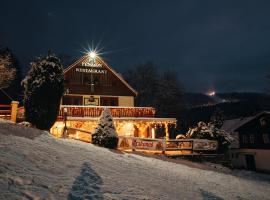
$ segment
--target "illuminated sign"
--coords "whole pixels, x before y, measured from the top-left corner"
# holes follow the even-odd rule
[[[88,68],[76,68],[75,70],[76,72],[87,73],[92,73],[103,74],[107,74],[107,70],[102,69]]]
[[[118,141],[118,147],[124,149],[133,149],[150,150],[159,151],[163,151],[165,147],[165,140],[159,139],[152,139],[142,138],[132,137],[118,136],[119,140]]]
[[[82,66],[89,67],[98,68],[102,68],[102,65],[101,64],[96,62],[96,59],[90,58],[82,62]]]
[[[82,61],[81,66],[82,67],[78,67],[74,70],[77,72],[82,73],[88,73],[103,74],[107,74],[107,70],[103,68],[102,64],[101,64],[95,61],[97,60],[93,58],[90,58],[84,61]]]

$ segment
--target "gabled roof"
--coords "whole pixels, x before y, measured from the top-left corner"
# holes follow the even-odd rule
[[[240,126],[244,124],[248,121],[249,121],[250,118],[253,118],[251,117],[248,117],[244,118],[239,118],[235,119],[225,120],[221,128],[221,129],[226,131],[230,133],[232,133]]]
[[[244,118],[240,118],[228,120],[224,121],[223,126],[222,125],[221,129],[226,131],[227,132],[235,139],[231,144],[231,148],[239,148],[239,134],[237,132],[239,128],[245,125],[253,120],[257,118],[263,114],[270,114],[270,112],[266,111],[263,111],[253,116],[248,117]]]
[[[269,114],[270,116],[270,112],[268,111],[263,111],[251,117],[244,123],[238,126],[235,130],[237,130],[246,124],[255,119],[264,114]]]
[[[136,90],[131,87],[122,77],[122,76],[115,71],[106,63],[98,56],[94,59],[97,59],[104,67],[118,78],[136,97],[137,95],[138,94]],[[82,62],[87,59],[89,59],[89,56],[87,55],[82,56],[80,59],[79,59],[73,63],[65,69],[64,68],[64,73],[68,72],[70,70],[78,64]]]
[[[240,118],[228,120],[224,121],[224,123],[221,129],[222,129],[228,132],[232,133],[238,129],[251,121],[255,119],[263,114],[270,114],[270,112],[266,111],[263,111],[253,116],[248,117],[244,118]]]

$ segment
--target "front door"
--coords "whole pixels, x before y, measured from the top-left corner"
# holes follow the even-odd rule
[[[245,155],[247,169],[250,170],[255,171],[256,169],[255,160],[254,155]]]

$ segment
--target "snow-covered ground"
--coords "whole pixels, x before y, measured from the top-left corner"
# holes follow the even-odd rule
[[[60,139],[55,139],[47,133],[37,136],[37,130],[21,127],[19,125],[11,124],[12,128],[0,124],[0,199],[112,199],[218,199],[249,199],[253,200],[270,199],[270,175],[265,175],[242,171],[235,171],[229,174],[189,167],[185,165],[175,163],[128,153],[121,153],[97,147],[91,144],[85,143],[79,141]],[[15,136],[23,132],[23,134],[35,135],[34,139]],[[13,135],[8,135],[7,131],[11,131]]]

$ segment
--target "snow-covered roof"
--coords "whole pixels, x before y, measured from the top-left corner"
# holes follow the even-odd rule
[[[252,118],[252,117],[248,117],[246,118],[240,118],[228,120],[225,120],[222,127],[221,128],[221,129],[226,131],[230,133],[232,133],[239,127],[244,124],[248,121],[249,121],[250,118]]]
[[[234,130],[236,130],[243,126],[245,124],[255,119],[264,114],[266,114],[270,115],[270,112],[268,111],[263,111],[259,113],[250,118],[244,123],[239,126]]]
[[[240,118],[228,120],[224,121],[223,125],[221,129],[225,130],[226,131],[231,133],[235,131],[242,126],[247,123],[258,117],[263,114],[270,114],[270,112],[268,111],[263,111],[253,116],[248,117],[244,118]]]
[[[239,136],[237,132],[236,132],[238,128],[239,128],[251,121],[255,119],[261,115],[267,113],[265,114],[270,114],[270,112],[266,111],[263,111],[253,116],[248,117],[244,118],[240,118],[228,120],[224,121],[223,126],[222,125],[221,129],[226,131],[227,132],[235,139],[231,144],[231,148],[239,148]]]

